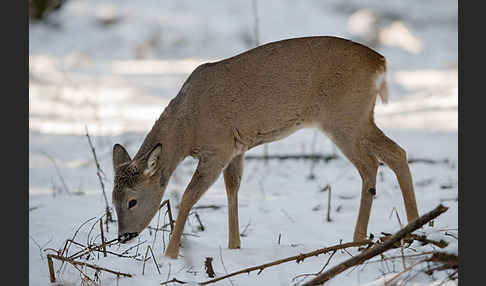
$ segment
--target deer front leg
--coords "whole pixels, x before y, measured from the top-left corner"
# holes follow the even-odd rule
[[[228,218],[229,232],[228,249],[235,249],[240,248],[240,235],[239,231],[238,210],[238,192],[242,176],[244,155],[242,154],[234,158],[223,172],[227,195],[228,207]]]
[[[185,223],[190,211],[193,206],[216,180],[220,174],[224,166],[224,160],[210,159],[208,160],[204,159],[200,159],[196,170],[192,178],[183,195],[179,208],[179,212],[176,221],[173,233],[172,233],[165,255],[173,259],[177,258],[179,251],[179,246]]]

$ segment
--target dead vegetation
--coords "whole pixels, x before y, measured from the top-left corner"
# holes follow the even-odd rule
[[[430,239],[424,234],[412,233],[434,219],[448,209],[440,204],[438,207],[405,226],[401,230],[394,234],[382,232],[380,237],[370,236],[368,240],[357,242],[339,243],[335,245],[257,265],[231,272],[227,271],[221,256],[220,258],[226,274],[218,276],[214,270],[211,257],[206,257],[204,263],[205,271],[210,280],[198,282],[199,285],[206,285],[235,276],[256,271],[259,276],[266,268],[275,267],[281,264],[294,261],[298,263],[304,262],[307,258],[330,254],[320,270],[314,273],[306,273],[295,276],[291,281],[297,285],[321,285],[341,273],[350,269],[354,271],[357,267],[365,267],[372,262],[388,263],[392,261],[402,261],[402,270],[396,271],[393,265],[393,270],[387,271],[396,273],[391,279],[387,281],[387,285],[413,271],[419,271],[428,275],[443,271],[448,271],[447,279],[453,280],[457,279],[458,259],[457,255],[437,250],[418,252],[411,247],[417,241],[421,246],[428,245],[442,249],[449,244],[443,239],[438,240]],[[113,251],[114,246],[121,247],[117,239],[106,241],[103,220],[103,215],[92,224],[86,243],[79,242],[76,237],[81,228],[85,226],[95,218],[85,221],[75,232],[71,239],[67,239],[63,247],[57,250],[48,248],[47,263],[51,282],[57,282],[56,275],[62,275],[62,270],[67,264],[79,271],[81,279],[86,285],[99,285],[102,273],[113,275],[118,279],[134,277],[135,273],[128,273],[100,265],[96,261],[101,257],[113,256],[142,263],[141,275],[145,275],[147,262],[151,262],[158,273],[162,274],[161,266],[157,261],[154,253],[161,253],[165,248],[165,242],[162,249],[154,249],[158,231],[170,235],[174,223],[170,203],[168,199],[160,205],[159,212],[165,206],[167,210],[164,215],[163,225],[159,227],[159,218],[156,226],[151,229],[154,234],[152,245],[145,245],[144,254],[138,250],[146,241],[140,242],[122,251]],[[350,255],[349,259],[332,267],[326,271],[334,256],[339,250]],[[163,282],[159,285],[184,284],[189,283],[174,277]],[[199,231],[204,231],[204,225],[198,214],[193,213],[199,225]],[[359,254],[353,256],[347,249],[358,248]],[[389,252],[394,253],[395,248],[401,255],[384,256]],[[54,260],[62,263],[56,272]],[[370,260],[377,255],[382,259],[376,260]],[[73,246],[78,247],[77,251],[70,250]],[[445,230],[445,234],[456,238]],[[168,215],[169,223],[164,222]],[[98,225],[99,233],[95,233]],[[419,269],[420,264],[426,266]],[[401,223],[397,213],[397,220]],[[411,250],[407,254],[404,250]]]
[[[231,277],[256,272],[258,276],[267,268],[276,267],[281,264],[294,261],[299,264],[309,258],[328,254],[329,256],[319,271],[312,273],[304,273],[296,276],[290,281],[296,285],[321,285],[330,280],[337,275],[348,270],[353,271],[359,267],[363,268],[372,263],[382,263],[388,269],[383,273],[395,273],[391,279],[387,280],[385,285],[390,285],[413,271],[430,275],[446,271],[448,280],[454,280],[458,278],[458,255],[436,250],[446,248],[448,244],[445,239],[435,240],[430,238],[423,234],[412,233],[426,224],[432,225],[434,219],[448,209],[440,204],[438,207],[405,226],[403,226],[396,208],[391,211],[390,218],[395,214],[401,230],[394,234],[383,232],[378,238],[371,234],[369,239],[363,241],[342,243],[327,247],[230,272],[225,267],[220,247],[220,260],[225,272],[224,275],[217,275],[213,267],[213,257],[206,257],[204,263],[204,270],[210,280],[198,282],[199,285],[207,285],[226,279],[233,285]],[[150,235],[154,237],[151,245],[144,241],[121,251],[113,251],[114,247],[121,248],[118,239],[106,240],[105,229],[108,233],[109,224],[116,222],[111,217],[110,209],[103,184],[104,174],[98,162],[95,149],[86,128],[86,134],[96,166],[96,172],[99,180],[106,205],[105,213],[94,222],[89,230],[87,240],[83,243],[76,239],[79,230],[96,218],[89,219],[80,225],[71,238],[66,240],[63,247],[59,249],[46,248],[42,251],[50,252],[46,255],[50,282],[56,282],[58,277],[62,275],[65,265],[69,265],[80,273],[81,285],[99,285],[102,273],[113,275],[118,279],[136,276],[133,272],[128,273],[99,265],[100,255],[104,257],[113,256],[118,258],[131,260],[135,263],[142,263],[141,275],[146,275],[147,264],[152,264],[159,275],[163,273],[161,264],[157,262],[155,254],[164,252],[166,235],[170,236],[174,227],[174,221],[170,201],[166,200],[161,203],[158,214],[157,225],[148,227]],[[181,280],[171,275],[171,265],[168,264],[168,272],[166,281],[162,281],[159,285],[185,284],[190,282]],[[328,200],[326,221],[331,223],[331,186],[327,184],[321,192],[328,192]],[[328,269],[337,252],[347,253],[350,258]],[[191,213],[197,223],[196,232],[205,231],[204,219],[195,211]],[[194,210],[218,210],[226,206],[220,205],[200,205],[193,208]],[[412,247],[416,241],[421,246],[430,245],[435,250],[419,252]],[[162,249],[156,248],[157,236],[158,231],[163,233],[159,238],[163,241]],[[242,230],[241,236],[247,237],[251,219]],[[444,236],[448,236],[457,240],[457,236],[445,229]],[[360,253],[353,256],[347,249],[356,248]],[[166,208],[162,224],[160,227],[161,208]],[[281,210],[291,222],[296,222],[285,210]],[[401,262],[402,266],[400,271],[396,270],[395,261]],[[61,262],[56,271],[54,261]],[[278,244],[280,244],[282,234],[278,233]],[[199,273],[189,268],[188,272]],[[376,260],[371,259],[378,256],[381,258]],[[37,244],[41,252],[43,248]],[[388,264],[392,262],[392,270]],[[183,234],[198,236],[191,233]],[[141,251],[145,245],[145,252]],[[73,247],[78,249],[72,252]],[[95,230],[99,228],[99,233]]]
[[[46,254],[50,280],[52,283],[56,281],[56,273],[60,275],[65,264],[69,264],[80,272],[82,281],[91,285],[99,285],[100,275],[103,271],[114,275],[118,278],[123,277],[132,277],[132,274],[114,270],[100,266],[94,263],[88,263],[94,260],[99,260],[99,254],[102,253],[104,257],[111,256],[122,258],[134,259],[132,260],[143,262],[142,275],[145,275],[145,265],[148,260],[152,260],[159,274],[161,273],[151,245],[147,245],[144,257],[139,251],[139,246],[147,242],[138,243],[121,252],[106,250],[116,245],[121,247],[117,238],[105,242],[103,223],[103,214],[92,226],[88,233],[87,244],[76,241],[76,237],[82,227],[95,218],[89,219],[80,225],[71,239],[67,239],[63,247],[58,249],[47,248],[43,250],[51,253]],[[171,233],[173,225],[172,212],[170,206],[170,202],[167,200],[160,205],[159,212],[162,207],[167,206],[166,216],[168,214],[170,222],[164,225],[170,228],[170,231],[164,227],[161,230]],[[94,236],[101,240],[98,244],[95,239],[89,239],[96,225],[99,225],[99,235]],[[59,269],[55,271],[53,259],[61,262]],[[73,253],[69,251],[73,245],[81,249]],[[87,272],[87,268],[94,270],[92,276]],[[154,244],[156,237],[158,226],[154,236]],[[149,250],[151,255],[149,258]],[[135,249],[135,254],[132,253]]]

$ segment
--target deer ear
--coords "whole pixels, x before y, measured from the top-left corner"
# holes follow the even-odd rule
[[[131,160],[131,159],[128,153],[123,146],[119,144],[115,144],[113,148],[113,164],[114,168],[115,168],[121,164],[122,164]]]
[[[147,164],[146,168],[143,173],[147,176],[152,176],[156,171],[160,165],[160,155],[162,150],[162,146],[159,142],[148,154]]]

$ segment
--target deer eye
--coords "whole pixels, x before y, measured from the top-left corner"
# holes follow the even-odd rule
[[[133,199],[132,201],[131,199],[128,203],[128,209],[132,208],[133,207],[137,204],[137,200]]]

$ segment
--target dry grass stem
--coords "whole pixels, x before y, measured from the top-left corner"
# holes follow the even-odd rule
[[[105,241],[104,235],[102,222],[102,218],[100,218],[100,225],[101,237],[103,248],[104,257],[108,256],[107,255]]]
[[[414,267],[417,265],[422,263],[426,261],[427,260],[420,260],[407,267],[400,272],[395,275],[389,280],[388,279],[385,283],[385,286],[387,286],[389,285],[395,280],[403,274],[409,271]]]
[[[172,213],[170,202],[167,198],[167,200],[163,201],[159,208],[159,209],[166,205],[167,205],[167,210],[169,217],[169,221],[171,229],[171,234],[174,228],[174,224],[175,222],[173,218]]]
[[[99,179],[106,206],[106,211],[105,209],[106,215],[106,219],[107,231],[108,233],[108,223],[113,221],[108,201],[105,190],[105,187],[103,182],[102,173],[104,176],[104,173],[101,168],[97,158],[95,149],[92,143],[88,130],[87,126],[85,126],[86,134],[87,139],[91,149],[95,162],[97,170],[97,175]]]
[[[330,186],[331,185],[327,185],[329,186],[328,191],[328,204],[327,215],[327,219],[326,217],[327,222],[331,222],[332,221],[330,216],[331,208],[331,190],[332,190]]]

